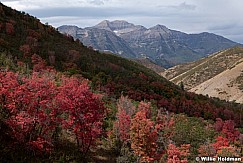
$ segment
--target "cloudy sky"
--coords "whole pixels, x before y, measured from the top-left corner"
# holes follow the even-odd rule
[[[125,20],[132,23],[142,25],[148,28],[158,24],[164,25],[171,29],[177,30],[188,33],[210,32],[221,35],[237,42],[243,43],[243,0],[1,0],[2,3],[20,11],[24,11],[40,19],[43,23],[47,22],[55,27],[63,25],[75,25],[82,27],[92,26],[97,24],[103,20]]]

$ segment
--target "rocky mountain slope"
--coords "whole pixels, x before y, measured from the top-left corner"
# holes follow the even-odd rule
[[[169,29],[165,26],[161,25],[157,25],[150,28],[146,28],[140,25],[136,25],[123,21],[115,20],[117,21],[109,21],[105,20],[94,26],[82,29],[77,27],[64,25],[58,28],[61,33],[65,33],[71,35],[82,42],[87,46],[91,46],[96,49],[101,50],[107,50],[127,58],[136,58],[147,57],[151,60],[157,64],[167,68],[180,63],[184,63],[197,60],[208,55],[209,54],[238,45],[239,44],[220,36],[211,33],[189,34]]]
[[[114,34],[112,31],[103,29],[93,28],[88,28],[82,29],[75,26],[62,26],[57,29],[63,33],[66,33],[79,39],[83,44],[87,46],[91,46],[95,49],[103,51],[108,51],[122,56],[128,58],[135,58],[136,56],[129,46],[126,41]]]
[[[196,93],[201,94],[208,95],[214,97],[218,97],[224,100],[227,100],[239,102],[243,103],[243,91],[242,87],[243,79],[243,48],[237,47],[219,52],[211,55],[198,61],[186,64],[178,65],[167,70],[160,74],[165,77],[171,81],[177,84],[183,83],[185,89],[189,90]]]

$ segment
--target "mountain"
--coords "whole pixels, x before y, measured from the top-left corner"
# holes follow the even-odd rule
[[[70,35],[74,36],[80,40],[84,45],[88,46],[92,46],[92,48],[102,51],[114,53],[122,56],[128,58],[135,58],[136,56],[129,46],[126,41],[119,37],[111,31],[97,28],[84,28],[84,29],[73,26],[62,26],[57,29],[63,33],[67,33]]]
[[[165,26],[159,24],[155,26],[150,28],[146,28],[140,25],[135,25],[131,23],[127,22],[123,20],[119,20],[111,21],[105,20],[94,26],[82,29],[77,27],[69,26],[62,26],[57,29],[62,33],[65,33],[71,35],[76,39],[80,40],[87,46],[91,46],[99,50],[106,50],[111,51],[121,56],[129,58],[143,58],[144,56],[150,59],[150,60],[163,67],[168,68],[178,64],[183,63],[194,61],[206,56],[209,54],[225,49],[235,46],[239,44],[221,36],[210,33],[205,32],[198,34],[187,34],[182,32],[169,29]],[[104,40],[109,40],[105,45]],[[106,30],[110,34],[104,34]],[[85,32],[79,32],[81,31],[87,31]]]
[[[243,103],[243,91],[242,87],[243,79],[242,81],[243,72],[243,48],[239,47],[228,49],[208,56],[200,60],[190,63],[178,65],[167,70],[160,74],[176,84],[183,83],[185,89],[189,90],[196,93],[220,98],[220,99],[234,101],[241,103]]]
[[[137,25],[135,25],[131,23],[129,23],[123,20],[116,20],[111,22],[107,20],[105,20],[94,26],[94,28],[95,28],[108,30],[113,32],[117,35],[119,36],[119,35],[130,32],[136,30],[142,29],[146,29],[145,27]]]

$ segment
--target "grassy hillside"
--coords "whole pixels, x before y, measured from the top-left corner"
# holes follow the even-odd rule
[[[239,103],[243,103],[243,91],[241,90],[241,86],[242,82],[241,75],[243,68],[243,62],[240,62],[242,63],[237,64],[231,68],[226,70],[219,74],[191,89],[190,91],[194,92],[198,94],[202,94],[210,96],[215,97],[229,101],[234,101]]]
[[[200,94],[207,95],[213,97],[217,97],[223,100],[231,101],[235,101],[238,103],[242,103],[243,99],[242,83],[243,53],[243,48],[239,47],[233,47],[235,48],[228,49],[211,55],[207,57],[197,61],[190,63],[176,66],[165,71],[160,73],[165,77],[176,84],[183,83],[184,88],[193,92]]]
[[[239,47],[235,47],[235,48],[228,49],[208,56],[208,57],[202,59],[191,63],[180,65],[174,67],[169,69],[162,73],[162,76],[166,77],[166,78],[175,83],[178,84],[182,81],[184,85],[185,88],[189,90],[189,89],[193,88],[198,85],[217,75],[228,69],[230,69],[242,62],[243,56],[243,48]]]

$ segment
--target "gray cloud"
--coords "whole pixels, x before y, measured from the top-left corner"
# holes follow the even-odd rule
[[[196,6],[194,5],[186,4],[188,3],[184,2],[182,3],[177,6],[168,6],[174,8],[178,10],[195,10],[196,8]]]
[[[1,0],[1,2],[18,2],[22,0],[20,0]]]
[[[93,0],[89,2],[92,4],[97,5],[104,5],[104,2],[100,0]]]
[[[181,3],[177,8],[180,9],[184,10],[182,9],[189,10],[195,10],[196,8],[196,6],[194,5],[186,4],[186,2]]]
[[[196,5],[188,4],[185,2],[184,2],[180,4],[176,6],[177,5],[171,5],[167,7],[172,8],[173,8],[177,10],[195,10],[196,9]]]
[[[100,6],[98,5],[104,5],[105,4],[103,0],[92,0],[88,3],[96,5]]]
[[[199,1],[191,0],[178,0],[174,1],[168,0],[153,0],[147,1],[131,0],[133,1],[125,0],[68,0],[64,1],[50,0],[2,0],[10,6],[35,16],[41,20],[57,27],[64,24],[70,24],[82,27],[94,25],[105,19],[110,20],[120,19],[128,21],[135,24],[139,24],[148,27],[160,24],[167,26],[168,28],[177,30],[188,33],[210,32],[222,35],[230,39],[243,43],[243,37],[241,34],[243,30],[243,22],[242,18],[243,12],[242,8],[243,4],[243,1],[237,0],[203,0]]]
[[[220,35],[221,35],[227,38],[235,41],[241,43],[243,43],[243,32],[242,34],[243,29],[243,25],[241,25],[236,22],[225,23],[225,24],[222,22],[218,24],[213,24],[208,26],[207,31]]]
[[[117,8],[98,7],[100,8],[94,7],[73,7],[69,8],[48,8],[44,9],[26,10],[26,11],[31,14],[35,16],[40,18],[45,17],[68,16],[82,17],[96,18],[101,17],[105,17],[128,16],[145,16],[143,15],[149,16],[147,15],[154,16],[152,15],[157,16],[160,14],[151,13],[150,15],[148,12],[143,12],[138,10],[130,9],[126,9],[115,7]]]
[[[227,24],[218,24],[220,25],[216,24],[218,25],[209,26],[208,29],[208,30],[215,31],[227,31],[225,30],[229,31],[227,30],[237,28],[237,23],[231,23]]]

